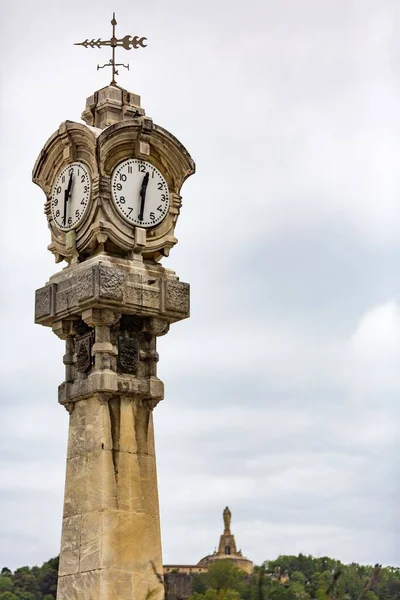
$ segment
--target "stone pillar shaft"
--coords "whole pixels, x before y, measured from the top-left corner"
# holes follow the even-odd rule
[[[62,540],[57,600],[115,600],[136,598],[145,600],[146,594],[158,590],[157,598],[163,597],[157,575],[162,573],[160,530],[156,467],[152,411],[147,402],[127,396],[108,396],[96,395],[75,403],[70,420]]]

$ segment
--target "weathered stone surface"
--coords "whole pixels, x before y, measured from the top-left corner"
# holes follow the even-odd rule
[[[76,574],[66,575],[59,578],[57,596],[57,600],[145,600],[150,597],[155,600],[162,600],[164,596],[163,587],[157,580],[154,574],[150,575],[136,574],[115,569],[111,571],[100,569]]]
[[[129,599],[140,598],[146,600],[146,595],[142,593],[142,588],[135,586],[135,580],[131,572],[125,572],[119,569],[111,571],[103,570],[101,576],[101,596],[100,600],[125,599],[125,598]]]
[[[92,297],[95,293],[94,288],[94,271],[92,268],[88,268],[86,271],[77,277],[77,297],[78,301],[83,301]]]
[[[143,307],[154,309],[159,309],[160,305],[160,293],[158,289],[151,289],[144,287],[142,293],[142,301]]]
[[[144,115],[144,111],[140,106],[140,95],[129,93],[119,87],[110,85],[96,92],[86,100],[86,106],[85,110],[82,114],[82,118],[88,125],[98,127],[102,129],[112,124],[128,118],[133,119],[134,117]]]
[[[71,575],[58,576],[57,600],[111,600],[111,597],[104,595],[101,590],[101,571],[90,571]]]
[[[46,286],[35,291],[35,319],[38,319],[42,317],[47,316],[51,314],[52,304],[52,298],[53,286]]]
[[[111,261],[108,257],[100,256],[92,259],[90,265],[74,265],[70,270],[64,270],[52,277],[49,284],[37,292],[35,320],[43,325],[52,326],[56,320],[81,318],[83,314],[94,307],[98,310],[118,310],[120,314],[136,315],[152,317],[162,316],[169,323],[189,317],[189,308],[190,290],[189,285],[179,281],[160,265],[156,264],[149,267],[139,260],[134,262],[123,259]]]
[[[126,291],[125,298],[128,305],[131,304],[137,305],[138,307],[142,307],[143,288],[136,285],[129,285],[127,286],[126,287]]]
[[[132,374],[136,372],[138,368],[139,364],[139,343],[138,339],[125,336],[121,334],[118,338],[118,361],[119,365],[123,372]]]
[[[188,313],[190,307],[189,303],[190,297],[190,285],[182,282],[174,281],[166,281],[166,309],[175,311],[183,313]]]
[[[104,512],[102,516],[102,541],[103,545],[102,560],[102,566],[109,570],[117,568],[125,571],[141,573],[150,573],[152,569],[150,559],[160,569],[161,554],[158,546],[157,550],[154,545],[159,534],[158,520],[151,518],[147,512],[136,512],[117,510]]]
[[[85,421],[85,449],[88,453],[90,451],[108,450],[112,450],[111,429],[109,407],[109,403],[106,401],[101,401],[96,397],[92,397],[85,401],[86,408]]]
[[[82,515],[81,526],[80,553],[80,562],[79,566],[81,572],[91,571],[100,569],[101,565],[101,550],[102,546],[101,542],[102,538],[101,523],[101,510],[88,512]]]
[[[86,493],[87,475],[88,471],[87,466],[88,460],[86,454],[78,454],[77,456],[67,459],[67,466],[66,481],[64,503],[64,517],[69,517],[79,515],[81,515],[84,509],[86,501]]]
[[[70,426],[66,481],[60,575],[60,598],[75,598],[81,585],[83,598],[94,600],[107,599],[130,600],[133,596],[145,598],[147,590],[158,589],[154,597],[162,599],[162,589],[151,564],[162,574],[157,482],[152,412],[146,403],[135,399],[130,396],[112,397],[107,400],[94,396],[77,402],[70,418]],[[88,572],[92,573],[99,572],[100,581],[98,589],[96,579],[91,579],[94,596],[90,595],[85,576]]]
[[[59,576],[76,573],[80,572],[80,566],[79,562],[80,556],[81,528],[82,520],[82,516],[80,514],[69,517],[64,517],[63,522],[61,546],[59,570]]]
[[[186,600],[192,594],[193,590],[193,575],[186,573],[172,572],[164,574],[166,600]]]
[[[76,306],[77,302],[76,293],[76,285],[74,285],[75,282],[69,278],[65,278],[64,280],[60,281],[57,286],[56,299],[56,313],[62,313]]]
[[[86,419],[87,401],[83,400],[76,403],[73,411],[70,417],[69,431],[68,448],[67,458],[72,458],[82,454],[85,452],[85,437]]]
[[[79,372],[84,373],[88,372],[92,364],[92,356],[91,352],[92,344],[92,332],[77,337],[75,343],[75,355],[76,353],[75,367]]]
[[[56,297],[56,309],[57,313],[60,313],[66,311],[69,307],[71,303],[70,302],[70,291],[69,289],[57,292]]]
[[[101,264],[99,266],[99,293],[100,297],[113,299],[114,300],[122,300],[123,293],[124,273],[114,267],[111,267]]]

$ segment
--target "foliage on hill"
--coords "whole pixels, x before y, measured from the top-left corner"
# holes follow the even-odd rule
[[[267,561],[259,567],[255,567],[253,574],[248,576],[235,567],[229,560],[218,561],[210,566],[208,573],[195,575],[193,585],[194,592],[188,600],[350,600],[400,600],[400,568],[363,566],[355,563],[344,565],[339,561],[327,557],[316,558],[300,554],[296,556],[279,556],[275,561]],[[277,570],[283,575],[286,571],[290,579],[280,581]]]
[[[4,567],[0,573],[0,600],[55,600],[56,596],[58,567],[59,561],[58,557],[45,562],[41,567],[23,567],[16,569],[13,574],[8,568]]]
[[[217,561],[210,566],[208,573],[196,574],[193,578],[193,593],[189,600],[353,600],[400,600],[400,568],[363,566],[355,563],[344,565],[339,561],[327,557],[315,558],[300,554],[296,556],[279,556],[275,561],[267,561],[259,567],[255,567],[253,575],[247,575],[237,568],[228,560]],[[55,600],[56,596],[58,562],[58,557],[48,561],[40,567],[22,567],[13,572],[4,566],[0,574],[0,600]],[[277,568],[283,575],[286,571],[289,576],[288,581],[281,583],[277,575]]]

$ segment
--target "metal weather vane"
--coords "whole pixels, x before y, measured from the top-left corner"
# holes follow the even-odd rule
[[[107,67],[112,67],[112,80],[110,85],[116,85],[115,76],[119,74],[119,73],[116,67],[122,66],[129,70],[129,64],[119,63],[115,63],[115,51],[117,47],[121,47],[126,50],[137,49],[140,47],[146,47],[145,41],[147,41],[146,37],[133,36],[127,35],[123,38],[117,39],[115,33],[115,27],[117,24],[115,17],[115,13],[113,13],[113,17],[111,21],[112,27],[112,36],[110,40],[93,39],[91,40],[86,39],[84,42],[76,43],[73,45],[81,45],[87,48],[101,48],[101,46],[110,46],[112,49],[112,56],[108,63],[101,65],[97,65],[97,70]]]

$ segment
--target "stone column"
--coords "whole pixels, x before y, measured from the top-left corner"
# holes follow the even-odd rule
[[[157,377],[157,337],[167,333],[170,325],[189,316],[189,285],[179,281],[174,273],[157,264],[145,263],[141,258],[123,259],[100,254],[79,264],[73,264],[53,276],[47,284],[36,292],[35,321],[51,328],[67,344],[64,359],[66,371],[65,380],[59,387],[58,401],[68,410],[70,416],[62,536],[57,600],[147,600],[161,600],[164,596],[157,480],[153,425],[153,409],[164,396],[163,384]]]
[[[57,600],[145,600],[150,594],[153,599],[163,598],[161,545],[157,480],[152,410],[160,397],[149,386],[147,396],[130,392],[118,393],[117,353],[117,338],[132,340],[138,351],[137,370],[147,377],[154,375],[154,365],[159,357],[155,351],[156,333],[165,332],[168,325],[161,321],[162,332],[153,318],[145,321],[134,320],[137,331],[132,331],[131,322],[120,323],[120,313],[107,309],[90,309],[82,313],[82,319],[90,330],[82,336],[75,335],[75,362],[81,370],[85,370],[85,354],[82,350],[82,337],[91,348],[90,352],[93,371],[88,375],[90,394],[86,387],[81,399],[75,392],[74,403],[66,403],[70,413],[69,435],[59,576]],[[71,337],[64,334],[67,340],[67,371],[71,368]],[[125,351],[120,340],[121,360]]]

